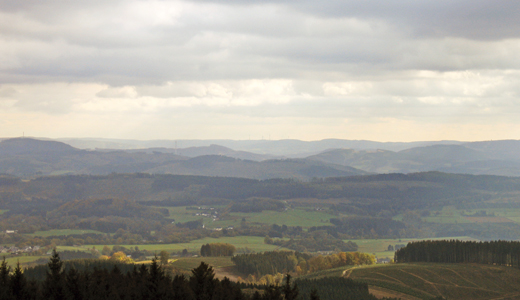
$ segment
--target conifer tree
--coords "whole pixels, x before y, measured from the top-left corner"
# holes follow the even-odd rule
[[[320,300],[320,298],[318,294],[316,289],[313,289],[310,294],[310,300]]]
[[[261,300],[261,296],[259,292],[258,291],[254,291],[256,292],[253,294],[252,300]]]
[[[193,292],[189,286],[189,283],[187,279],[182,275],[176,275],[173,279],[173,293],[175,297],[174,299],[192,300],[196,298]]]
[[[65,283],[66,299],[71,300],[83,300],[84,298],[82,286],[82,279],[79,272],[74,268],[71,268],[67,273],[65,276]]]
[[[202,261],[198,268],[192,269],[192,275],[190,278],[189,283],[192,290],[195,295],[196,300],[209,300],[213,298],[215,287],[215,280],[214,278],[215,274],[212,267]]]
[[[12,297],[12,299],[19,300],[26,300],[31,296],[28,294],[27,287],[27,281],[20,266],[19,262],[18,261],[16,268],[15,268],[10,280],[10,286]]]
[[[157,261],[157,257],[155,257],[149,267],[148,286],[148,295],[149,299],[158,300],[167,298],[167,282],[171,280],[169,277],[165,276],[164,272],[160,266]]]
[[[262,300],[283,300],[283,295],[281,290],[280,287],[273,285],[269,285],[265,290],[263,295],[262,296]]]
[[[292,275],[288,274],[286,276],[286,283],[283,287],[283,292],[285,299],[286,300],[296,300],[299,294],[297,285],[291,286],[291,276]]]
[[[10,275],[9,275],[11,268],[8,266],[4,256],[3,260],[0,266],[0,299],[13,299],[11,298],[12,296],[10,286]]]
[[[58,252],[54,249],[48,264],[49,272],[48,270],[46,278],[43,284],[43,295],[45,299],[52,300],[66,300],[65,296],[62,277],[63,273],[62,268],[63,263],[60,258]]]

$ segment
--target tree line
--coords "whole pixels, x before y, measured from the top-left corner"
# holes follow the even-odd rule
[[[299,260],[304,260],[310,258],[310,255],[298,252],[284,251],[270,251],[256,254],[248,254],[238,255],[231,258],[232,262],[236,265],[238,271],[247,274],[254,274],[258,277],[262,275],[296,271],[294,270],[298,264]]]
[[[313,231],[309,230],[309,233],[302,233],[298,239],[292,238],[288,240],[280,239],[276,239],[264,238],[264,243],[271,244],[301,252],[335,251],[358,251],[358,245],[351,241],[346,242],[329,234],[325,230],[317,231]]]
[[[222,280],[216,279],[213,268],[203,262],[196,268],[192,270],[190,277],[179,275],[172,277],[164,272],[155,259],[148,265],[134,266],[131,270],[123,273],[116,264],[111,271],[105,268],[99,268],[79,270],[74,267],[64,271],[63,264],[56,250],[48,262],[45,278],[41,281],[33,279],[28,279],[19,264],[11,271],[4,259],[0,266],[0,300],[68,300],[127,299],[160,300],[164,299],[201,300],[298,300],[298,287],[290,282],[290,276],[287,276],[285,284],[281,286],[266,286],[263,291],[256,290],[252,293],[247,293],[242,290],[239,285],[226,278]],[[315,291],[312,299],[320,299]]]
[[[205,257],[212,256],[231,256],[235,253],[236,249],[233,245],[226,243],[207,243],[209,244],[202,245],[200,251],[201,256]]]
[[[453,240],[433,241],[429,240],[409,243],[407,246],[396,251],[394,260],[399,263],[410,262],[425,262],[448,263],[472,263],[489,264],[520,267],[520,242],[516,241],[489,241],[481,242]]]
[[[326,278],[314,279],[297,279],[295,282],[299,288],[300,295],[305,299],[311,298],[314,290],[319,295],[320,299],[325,300],[339,299],[344,300],[374,300],[379,299],[370,293],[369,294],[368,283],[358,282],[348,278],[338,277],[324,277]],[[388,297],[383,299],[389,299]]]
[[[313,256],[304,253],[288,251],[272,251],[256,254],[245,254],[232,257],[232,261],[236,266],[237,270],[242,273],[249,274],[259,277],[263,275],[281,273],[294,272],[300,275],[306,274],[333,268],[350,265],[367,265],[374,264],[375,260],[374,256],[368,254],[356,252],[343,252],[327,255],[321,255]]]

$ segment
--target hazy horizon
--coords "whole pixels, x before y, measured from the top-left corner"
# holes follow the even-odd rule
[[[452,139],[430,140],[426,140],[396,141],[392,140],[384,141],[379,140],[359,139],[326,138],[309,140],[292,138],[272,139],[265,138],[255,139],[243,139],[221,138],[189,139],[191,138],[182,139],[166,138],[151,139],[141,138],[129,138],[107,137],[69,137],[71,136],[60,137],[32,136],[23,135],[19,136],[0,136],[0,140],[21,138],[25,138],[45,140],[54,140],[58,141],[67,140],[94,140],[135,141],[143,142],[156,141],[220,141],[245,141],[243,142],[251,141],[270,141],[274,142],[279,141],[287,141],[289,140],[307,142],[316,142],[330,140],[355,141],[362,141],[380,143],[410,143],[433,142],[460,142],[464,143],[508,140],[520,140],[520,139],[506,139],[474,140],[456,140]]]

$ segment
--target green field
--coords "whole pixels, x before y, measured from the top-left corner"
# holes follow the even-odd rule
[[[245,217],[246,221],[251,223],[266,224],[270,225],[275,224],[280,225],[308,227],[330,225],[329,220],[337,216],[335,216],[324,212],[308,210],[304,208],[296,208],[281,212],[277,211],[264,211],[261,213],[235,213],[239,217]]]
[[[169,210],[169,219],[175,220],[175,222],[185,222],[198,220],[202,219],[207,228],[213,228],[220,227],[224,228],[230,226],[239,226],[243,217],[250,225],[270,225],[275,224],[280,225],[309,227],[316,226],[330,225],[329,220],[336,216],[320,211],[316,211],[311,208],[302,208],[290,209],[286,211],[265,211],[257,213],[229,213],[222,219],[214,221],[211,217],[196,216],[195,214],[203,211],[186,209],[186,205],[181,207],[156,207],[159,208],[165,208]],[[223,206],[211,206],[218,210],[222,210]]]
[[[50,256],[21,256],[23,255],[17,256],[10,256],[10,254],[8,255],[1,255],[3,260],[3,256],[5,256],[5,259],[9,266],[14,267],[15,267],[18,262],[22,265],[27,265],[25,264],[31,263],[41,258],[47,258]]]
[[[50,254],[38,255],[28,255],[24,254],[20,255],[13,255],[9,253],[0,253],[0,259],[6,258],[6,262],[11,266],[15,266],[18,261],[25,267],[29,264],[41,258],[45,258],[47,261],[50,257]],[[56,248],[58,252],[65,251],[81,251],[88,252],[93,247],[81,246],[57,246]]]
[[[197,252],[203,244],[212,243],[228,243],[233,245],[237,248],[246,248],[246,247],[252,251],[258,252],[267,251],[271,251],[279,249],[279,246],[264,244],[264,237],[242,236],[236,236],[236,237],[206,238],[192,241],[189,243],[165,244],[135,245],[120,245],[126,248],[133,248],[137,245],[142,250],[156,251],[159,252],[163,250],[170,252],[178,252],[186,249],[191,252],[192,251]],[[86,245],[85,248],[92,248],[92,246],[99,250],[105,246],[103,245]],[[113,245],[106,245],[112,249]]]
[[[520,209],[514,208],[498,208],[476,209],[457,209],[453,206],[446,206],[441,210],[435,210],[431,211],[429,216],[421,217],[424,222],[447,224],[454,224],[471,223],[483,221],[472,217],[476,214],[483,212],[487,213],[485,222],[495,223],[511,222],[520,223]],[[395,220],[401,221],[404,215],[398,215],[393,218]]]
[[[434,297],[441,296],[447,299],[520,299],[520,283],[518,279],[520,275],[520,270],[516,268],[488,265],[466,264],[436,264],[417,263],[413,264],[393,264],[351,268],[344,273],[346,277],[366,282],[370,285],[407,294],[422,299],[430,299]]]
[[[378,258],[393,258],[395,251],[387,251],[389,245],[395,246],[397,244],[406,244],[410,242],[425,240],[444,240],[457,239],[462,241],[475,240],[469,237],[464,236],[462,237],[442,237],[436,238],[414,239],[358,239],[350,240],[358,245],[359,247],[358,251],[361,252],[373,254]]]
[[[308,210],[304,208],[297,208],[295,209],[290,209],[286,211],[264,211],[260,213],[231,213],[226,216],[226,219],[213,222],[205,225],[210,228],[233,226],[239,226],[243,217],[249,225],[272,225],[272,224],[292,226],[300,226],[305,228],[315,226],[320,226],[331,225],[329,222],[330,218],[334,218],[335,216],[324,212]]]
[[[37,231],[31,234],[26,234],[29,236],[38,236],[42,237],[55,236],[79,235],[88,233],[103,234],[107,234],[102,232],[93,230],[85,230],[65,229],[57,229],[55,230],[41,231]]]
[[[10,210],[0,210],[0,215],[8,211]]]
[[[210,217],[197,216],[194,214],[202,212],[201,210],[196,210],[186,209],[186,206],[174,207],[161,207],[155,206],[153,207],[159,208],[168,209],[169,213],[169,215],[168,219],[176,220],[175,221],[175,223],[181,222],[182,223],[190,221],[194,221],[198,220],[203,219],[205,224],[210,223],[213,219]],[[217,209],[223,207],[221,206],[210,206]]]

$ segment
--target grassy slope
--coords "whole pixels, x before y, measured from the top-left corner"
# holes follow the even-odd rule
[[[93,230],[84,230],[64,229],[57,229],[55,230],[41,231],[37,231],[31,234],[27,234],[25,235],[32,236],[39,236],[43,237],[54,236],[59,236],[78,235],[90,233],[101,234],[107,234],[102,232]]]
[[[298,208],[294,209],[290,209],[286,211],[264,211],[260,213],[231,213],[227,216],[227,220],[217,221],[212,224],[208,224],[209,227],[239,226],[242,218],[244,218],[249,223],[253,225],[259,225],[263,224],[267,225],[278,224],[276,225],[300,226],[305,228],[315,226],[332,226],[329,222],[330,218],[334,218],[335,216],[324,212],[314,211],[309,211],[303,208]]]
[[[12,268],[16,267],[17,262],[18,264],[19,262],[21,266],[26,266],[26,265],[35,261],[41,258],[47,258],[50,256],[19,256],[1,255],[0,258],[2,261],[5,256],[5,260],[10,267]]]
[[[396,291],[423,299],[427,299],[437,296],[442,296],[448,299],[498,299],[502,297],[506,299],[513,299],[520,298],[520,283],[518,279],[520,275],[520,270],[515,268],[488,265],[466,264],[402,264],[380,265],[352,268],[345,272],[345,276],[357,280],[365,281],[370,285]]]
[[[165,250],[171,252],[175,251],[176,252],[186,249],[190,251],[198,251],[203,244],[212,243],[228,243],[233,245],[237,248],[244,248],[246,247],[253,251],[259,252],[266,251],[272,251],[278,249],[279,247],[272,245],[264,244],[264,237],[244,236],[238,236],[234,237],[210,238],[206,238],[192,241],[189,243],[167,244],[134,245],[120,245],[129,249],[138,246],[142,250],[147,250],[160,252],[161,250]],[[96,249],[102,249],[105,245],[95,245]],[[113,245],[106,245],[112,249]],[[85,247],[91,248],[92,244]]]
[[[257,225],[261,224],[272,225],[272,224],[292,226],[300,226],[305,227],[330,225],[329,220],[337,216],[321,211],[312,210],[312,207],[290,209],[286,211],[264,211],[260,213],[229,213],[224,220],[220,220],[213,222],[211,217],[196,216],[193,214],[202,212],[195,210],[187,210],[185,206],[180,207],[157,207],[160,208],[167,208],[170,214],[169,219],[173,219],[177,222],[185,222],[203,219],[205,225],[209,228],[233,226],[240,226],[241,218],[245,218],[248,223]],[[222,210],[223,206],[211,206]]]
[[[486,218],[489,223],[503,223],[504,221],[508,221],[516,223],[520,223],[520,209],[516,208],[496,208],[474,209],[458,209],[453,206],[444,206],[442,209],[430,211],[430,215],[422,218],[424,222],[447,224],[456,224],[480,222],[482,221],[470,216],[474,214],[483,211],[485,211],[488,216]],[[402,215],[398,215],[393,218],[395,220],[401,221],[403,216]]]

